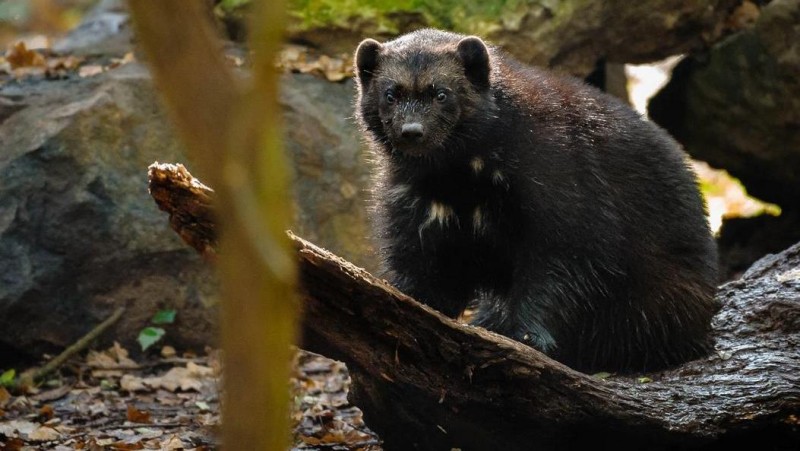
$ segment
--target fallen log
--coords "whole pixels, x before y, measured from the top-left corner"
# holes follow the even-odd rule
[[[482,329],[458,323],[417,302],[367,272],[291,233],[297,252],[304,305],[301,347],[346,362],[353,380],[349,400],[363,410],[366,423],[383,437],[386,449],[460,450],[517,450],[563,448],[669,449],[756,444],[761,448],[797,449],[800,439],[800,244],[758,261],[742,278],[721,287],[717,296],[723,306],[713,321],[715,353],[670,370],[644,375],[614,375],[604,378],[579,373],[524,345]],[[210,206],[213,192],[195,180],[181,165],[154,164],[150,169],[150,189],[160,208],[170,214],[172,227],[202,254],[209,255],[216,245],[213,222]]]

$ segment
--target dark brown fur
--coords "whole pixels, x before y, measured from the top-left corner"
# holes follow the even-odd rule
[[[458,316],[471,301],[478,305],[475,324],[527,343],[576,368],[587,371],[656,369],[699,356],[708,350],[707,331],[716,306],[712,299],[716,280],[716,252],[704,214],[704,206],[684,153],[668,135],[615,99],[570,78],[559,77],[520,64],[476,38],[433,30],[421,30],[385,44],[364,40],[355,54],[359,92],[357,118],[382,164],[376,187],[376,228],[390,279],[398,288],[450,316]]]

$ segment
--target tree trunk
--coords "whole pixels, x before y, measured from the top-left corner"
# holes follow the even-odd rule
[[[647,380],[631,376],[613,376],[603,379],[579,373],[520,343],[484,330],[456,322],[411,299],[365,271],[292,234],[300,266],[303,306],[302,347],[345,362],[353,378],[349,399],[363,410],[367,424],[382,436],[386,449],[524,450],[572,447],[630,449],[690,448],[700,446],[723,447],[749,443],[790,449],[800,443],[800,244],[756,263],[742,278],[721,287],[717,296],[723,306],[713,321],[716,350],[712,355],[667,371],[647,375]],[[192,198],[168,193],[186,192],[186,176],[172,177],[175,166],[151,166],[151,194],[174,219],[183,207],[169,200]],[[183,237],[190,228],[176,227]],[[213,241],[196,248],[213,248]]]

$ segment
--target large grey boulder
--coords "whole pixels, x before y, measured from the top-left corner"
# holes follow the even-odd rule
[[[781,218],[767,217],[744,219],[735,218],[724,221],[719,241],[721,264],[727,277],[735,277],[763,254],[777,252],[800,239],[800,91],[800,0],[774,0],[764,7],[753,27],[733,35],[714,46],[707,54],[690,56],[675,69],[672,80],[652,101],[649,108],[651,117],[678,138],[692,156],[724,169],[741,180],[751,195],[780,205],[783,211]]]
[[[82,22],[64,38],[55,43],[53,50],[58,52],[76,55],[106,55],[123,52],[130,49],[133,36],[132,26],[127,9],[127,3],[123,0],[99,0],[98,4],[84,16]]]
[[[353,113],[354,84],[351,79],[341,83],[331,83],[309,75],[291,75],[282,77],[280,102],[284,110],[285,146],[291,159],[295,177],[293,185],[297,207],[297,216],[294,228],[296,233],[371,271],[378,267],[378,259],[371,245],[368,215],[371,160],[356,125]]]
[[[96,77],[69,80],[9,82],[0,87],[0,97],[9,111],[0,125],[0,309],[0,355],[54,351],[69,344],[120,305],[129,309],[118,325],[115,337],[130,344],[152,315],[161,308],[178,308],[178,322],[167,329],[171,340],[181,346],[199,347],[211,341],[216,320],[207,307],[214,304],[214,281],[209,268],[166,227],[164,216],[157,211],[147,192],[146,167],[155,160],[184,160],[183,152],[169,130],[144,67],[132,63]]]
[[[115,339],[134,349],[136,336],[158,309],[171,308],[178,310],[177,323],[167,327],[167,343],[198,349],[214,342],[217,328],[215,279],[212,268],[190,249],[169,229],[166,215],[159,211],[147,191],[147,168],[153,161],[180,162],[192,167],[172,131],[145,66],[134,62],[93,77],[52,80],[10,81],[0,86],[0,332],[0,360],[57,351],[73,342],[121,305],[129,309],[106,340]],[[375,254],[369,250],[365,197],[369,166],[352,117],[353,82],[332,83],[306,75],[286,75],[283,79],[281,103],[285,112],[286,146],[294,169],[297,216],[293,230],[354,261],[374,270]]]
[[[652,0],[640,1],[618,0],[602,1],[570,0],[486,1],[482,0],[415,2],[372,2],[368,5],[343,0],[322,2],[291,2],[289,6],[288,38],[310,44],[327,52],[352,52],[355,43],[367,36],[382,40],[423,27],[442,28],[467,34],[477,34],[502,47],[524,62],[555,68],[581,76],[589,75],[599,59],[619,63],[640,63],[702,48],[721,37],[726,19],[735,5],[742,2],[735,0]]]
[[[785,210],[800,210],[800,78],[800,0],[774,0],[764,7],[753,28],[739,32],[714,46],[707,55],[690,58],[678,68],[672,81],[651,103],[651,118],[663,125],[682,142],[693,157],[706,161],[716,167],[724,168],[742,181],[752,195],[778,204]]]

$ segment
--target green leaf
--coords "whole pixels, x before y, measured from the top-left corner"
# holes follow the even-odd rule
[[[207,412],[211,410],[209,405],[205,402],[201,401],[197,401],[195,404],[201,411],[206,412]]]
[[[16,375],[15,369],[11,369],[4,372],[0,376],[0,386],[9,386],[13,385]]]
[[[161,339],[165,334],[165,330],[161,328],[151,327],[146,327],[140,331],[139,335],[137,340],[141,346],[143,352]]]
[[[170,310],[161,310],[156,313],[151,320],[153,324],[171,324],[174,322],[176,315],[176,310],[172,309]]]
[[[251,3],[251,0],[222,0],[221,5],[224,10],[233,10],[244,5]]]

